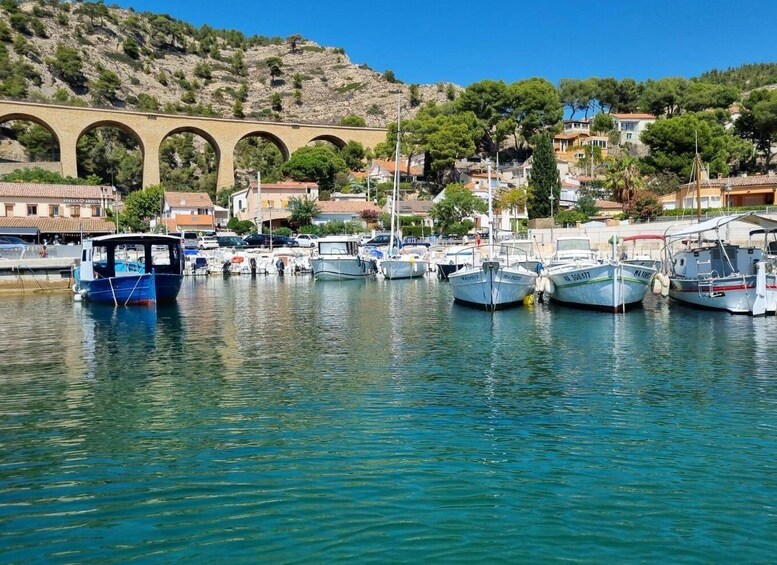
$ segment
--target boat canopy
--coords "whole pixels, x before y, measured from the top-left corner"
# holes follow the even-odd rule
[[[756,225],[764,229],[771,230],[777,228],[777,221],[754,214],[748,213],[716,217],[697,224],[692,225],[671,234],[667,234],[666,238],[679,238],[702,233],[708,231],[714,231],[734,221],[740,221]]]
[[[634,235],[626,236],[622,239],[623,242],[645,240],[662,240],[666,237],[662,234],[638,234]]]

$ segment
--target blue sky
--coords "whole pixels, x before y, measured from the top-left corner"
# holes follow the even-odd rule
[[[167,14],[193,24],[239,30],[248,35],[287,36],[297,33],[322,45],[344,48],[353,63],[366,64],[380,72],[390,69],[405,83],[429,83],[449,81],[465,86],[483,79],[499,79],[510,82],[537,75],[556,83],[561,77],[584,78],[591,76],[632,77],[639,80],[669,76],[691,77],[713,68],[726,68],[752,62],[777,62],[777,0],[740,0],[736,2],[717,0],[591,0],[587,1],[545,0],[504,2],[448,0],[418,0],[391,6],[384,2],[301,0],[228,0],[220,2],[197,0],[163,2],[148,0],[117,0],[117,5]]]

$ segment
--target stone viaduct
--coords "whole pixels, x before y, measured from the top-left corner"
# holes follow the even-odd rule
[[[159,149],[163,140],[172,134],[190,132],[201,136],[209,142],[214,150],[218,161],[217,188],[225,188],[234,185],[234,150],[239,140],[252,136],[259,136],[275,144],[281,152],[285,161],[297,149],[317,140],[329,142],[341,147],[350,141],[360,142],[366,147],[373,147],[385,139],[386,130],[382,128],[354,127],[214,118],[67,106],[15,101],[0,100],[0,123],[13,120],[26,120],[39,124],[51,133],[59,146],[62,175],[77,177],[76,143],[84,133],[96,127],[114,127],[122,130],[137,140],[143,155],[143,187],[160,183]]]

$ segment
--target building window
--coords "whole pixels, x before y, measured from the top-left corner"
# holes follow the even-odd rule
[[[101,215],[101,210],[100,206],[92,206],[91,209],[92,213],[92,217],[100,217]]]
[[[50,205],[49,210],[50,208],[50,216],[54,216],[55,217],[60,215],[60,209],[59,205]]]
[[[75,206],[71,206],[71,217],[76,218],[80,217],[80,206],[74,205]]]
[[[5,204],[5,216],[8,217],[14,217],[14,204]]]
[[[621,131],[636,131],[636,129],[637,123],[632,121],[628,121],[626,122],[621,122]]]
[[[27,207],[27,215],[30,216],[37,216],[37,205],[32,204],[28,204]]]
[[[625,139],[630,140],[633,138],[633,134],[630,132],[629,132],[625,134]]]

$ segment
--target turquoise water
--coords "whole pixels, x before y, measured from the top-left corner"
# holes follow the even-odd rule
[[[650,297],[644,309],[617,316],[542,305],[490,314],[453,305],[448,286],[433,280],[313,283],[309,278],[186,279],[178,306],[157,310],[103,308],[73,303],[69,296],[3,297],[0,301],[2,353],[0,411],[0,562],[26,562],[421,562],[522,561],[771,562],[777,554],[777,374],[774,361],[777,321],[697,311]]]

